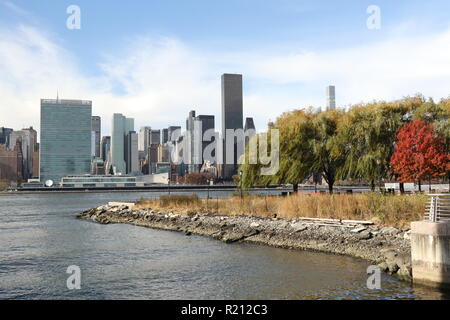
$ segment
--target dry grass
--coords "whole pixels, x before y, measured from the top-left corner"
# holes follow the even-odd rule
[[[301,217],[318,218],[327,218],[347,220],[363,220],[372,221],[380,225],[400,227],[408,226],[410,222],[422,219],[425,209],[427,196],[421,195],[387,196],[375,194],[334,195],[322,194],[300,194],[287,197],[264,197],[258,196],[234,197],[227,199],[205,199],[201,200],[195,195],[182,195],[162,196],[160,200],[141,200],[137,206],[141,208],[149,208],[161,212],[170,212],[187,215],[212,213],[226,215],[249,215],[263,217],[271,217],[275,215],[280,218],[292,219]]]
[[[0,180],[0,190],[6,190],[9,186],[10,185],[9,181],[5,180]]]

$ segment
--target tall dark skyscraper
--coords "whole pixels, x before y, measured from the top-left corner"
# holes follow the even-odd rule
[[[101,142],[101,157],[104,162],[109,161],[111,144],[111,137],[109,136],[103,136]]]
[[[151,130],[149,138],[149,145],[155,144],[158,145],[161,143],[161,130]]]
[[[242,75],[238,74],[222,74],[222,87],[222,137],[224,140],[224,149],[223,153],[224,159],[224,163],[222,172],[223,178],[230,179],[237,171],[237,159],[242,155],[237,153],[237,140],[235,137],[233,142],[227,141],[226,134],[226,129],[243,129],[243,84]],[[233,164],[226,164],[227,155],[226,148],[230,143],[234,143],[234,155]]]
[[[98,158],[101,156],[101,150],[100,146],[101,142],[101,118],[98,116],[92,116],[92,132],[94,132],[95,136],[95,157],[99,157]]]
[[[9,139],[8,139],[10,134],[13,132],[13,129],[8,128],[0,127],[0,144],[7,145],[8,145]]]
[[[167,128],[163,129],[162,128],[161,143],[161,144],[165,144],[166,143],[169,141],[168,130]]]
[[[248,145],[250,140],[256,133],[256,129],[255,127],[253,118],[249,117],[251,118],[246,118],[245,123],[244,130],[247,134],[245,137],[245,143],[246,147]]]

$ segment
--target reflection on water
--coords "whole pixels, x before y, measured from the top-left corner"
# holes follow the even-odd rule
[[[159,196],[154,193],[82,193],[78,194],[44,194],[0,195],[0,299],[232,299],[448,299],[449,295],[424,287],[416,287],[383,274],[381,290],[369,290],[366,286],[368,262],[347,257],[280,249],[244,244],[229,245],[203,237],[186,237],[182,234],[148,229],[125,225],[102,225],[75,219],[75,215],[81,211],[111,201],[134,201],[143,196],[149,198]],[[82,273],[82,290],[70,291],[66,288],[66,268],[71,265],[80,266]],[[227,196],[230,192],[216,192],[213,196]]]

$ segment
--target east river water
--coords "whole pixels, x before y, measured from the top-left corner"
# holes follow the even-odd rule
[[[416,287],[387,275],[382,275],[381,290],[369,290],[366,284],[368,262],[347,257],[243,244],[225,244],[215,240],[196,236],[188,237],[181,233],[154,230],[122,224],[102,225],[74,218],[81,211],[113,201],[133,201],[142,197],[151,198],[158,197],[158,193],[121,193],[65,193],[43,194],[14,194],[0,195],[0,299],[448,299],[449,295],[432,289]],[[74,265],[81,269],[81,290],[68,290],[66,283],[68,277],[67,268]],[[214,191],[211,196],[228,197],[229,192]]]

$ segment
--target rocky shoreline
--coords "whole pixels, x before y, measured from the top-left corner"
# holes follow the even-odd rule
[[[274,218],[263,218],[244,216],[195,215],[191,214],[186,216],[176,214],[156,212],[152,210],[134,209],[134,204],[111,204],[88,210],[80,214],[78,218],[91,220],[100,224],[123,223],[156,229],[181,232],[188,236],[193,234],[211,237],[226,243],[243,242],[266,245],[288,249],[309,250],[334,254],[346,255],[367,260],[381,267],[384,272],[397,275],[404,280],[411,280],[411,262],[409,230],[400,230],[390,227],[381,228],[369,223],[349,221],[345,222],[333,220],[298,219],[290,220]]]

